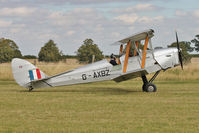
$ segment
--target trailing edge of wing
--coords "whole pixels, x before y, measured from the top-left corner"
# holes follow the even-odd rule
[[[110,45],[119,45],[123,44],[128,43],[129,40],[134,41],[140,41],[146,39],[147,35],[150,39],[151,38],[154,36],[153,32],[154,34],[154,30],[150,29],[148,30],[134,34],[128,37],[116,42]]]

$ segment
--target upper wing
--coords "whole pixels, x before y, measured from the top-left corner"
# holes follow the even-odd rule
[[[154,30],[150,29],[139,33],[134,34],[128,37],[114,43],[111,45],[119,45],[123,44],[128,43],[129,40],[136,42],[137,41],[145,40],[147,36],[150,38],[152,38],[154,36],[153,32],[154,34]]]

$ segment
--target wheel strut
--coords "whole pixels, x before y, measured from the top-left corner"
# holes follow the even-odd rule
[[[147,84],[148,82],[146,75],[142,75],[142,80],[144,84]]]
[[[157,71],[154,75],[149,81],[149,83],[152,83],[158,75],[160,73],[160,69],[159,71]]]
[[[148,81],[146,75],[142,75],[143,86],[142,87],[143,92],[146,92],[146,86],[148,83]]]
[[[31,86],[29,88],[29,92],[31,92],[34,88]]]
[[[157,71],[149,81],[147,79],[146,75],[142,75],[142,78],[143,84],[142,88],[144,92],[156,92],[157,88],[156,87],[152,82],[153,82],[160,72],[161,71]]]

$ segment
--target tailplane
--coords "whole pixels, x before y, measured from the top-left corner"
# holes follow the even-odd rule
[[[47,76],[35,66],[29,62],[25,60],[17,58],[14,58],[11,63],[12,66],[12,70],[13,76],[17,83],[21,86],[25,88],[29,88],[31,86],[31,82],[40,80],[46,78]]]

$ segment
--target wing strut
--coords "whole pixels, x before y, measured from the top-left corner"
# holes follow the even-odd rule
[[[126,50],[125,61],[124,62],[123,73],[126,73],[127,68],[128,60],[130,49],[131,40],[129,40],[127,44]]]
[[[143,50],[142,63],[141,68],[143,69],[145,67],[146,53],[147,48],[149,40],[149,39],[148,35],[145,40],[144,49]]]
[[[123,44],[120,45],[120,50],[119,55],[122,55],[123,48]],[[120,59],[119,57],[118,65],[119,64],[121,64]]]
[[[135,43],[135,47],[136,47],[134,50],[134,56],[138,55],[137,54],[137,53],[136,49],[138,49],[139,46],[139,42],[137,40]]]

